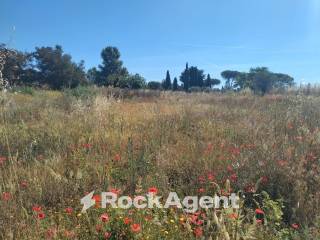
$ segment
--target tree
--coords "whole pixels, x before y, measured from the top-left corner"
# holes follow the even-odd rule
[[[161,88],[161,83],[156,81],[151,81],[149,82],[148,82],[147,86],[149,89],[156,90],[160,90]]]
[[[166,74],[166,79],[163,81],[162,86],[164,90],[168,90],[171,89],[171,84],[172,86],[171,81],[171,79],[169,71],[167,71]]]
[[[90,68],[87,72],[87,78],[90,83],[94,83],[96,80],[98,75],[98,71],[96,67],[92,67],[94,68]]]
[[[61,46],[58,45],[53,48],[51,47],[46,47],[36,48],[36,50],[33,54],[33,60],[35,63],[33,70],[33,76],[35,80],[42,85],[46,85],[53,89],[72,88],[76,87],[81,84],[86,84],[87,82],[86,76],[84,70],[84,62],[82,61],[78,64],[74,63],[70,55],[64,53]]]
[[[183,83],[183,87],[185,91],[188,91],[190,86],[190,75],[189,70],[188,63],[186,63],[186,67],[184,71],[181,73],[180,80]]]
[[[294,84],[294,78],[293,78],[290,76],[286,74],[279,73],[275,73],[274,76],[276,80],[275,79],[274,87],[277,88],[283,88],[290,87],[294,86],[295,82]]]
[[[200,88],[204,86],[204,78],[205,78],[203,70],[199,70],[198,68],[193,66],[189,68],[187,63],[186,68],[181,74],[180,79],[180,81],[184,83],[183,84],[185,91],[188,91],[190,87],[200,87]]]
[[[204,82],[204,86],[208,88],[212,88],[214,85],[218,85],[222,82],[218,79],[212,79],[209,73],[207,76],[207,77]]]
[[[8,49],[4,44],[0,44],[0,54],[3,60],[2,68],[1,72],[3,76],[4,79],[6,79],[8,85],[10,86],[26,84],[26,77],[28,76],[29,70],[29,66],[32,55],[28,53],[24,53],[13,49]]]
[[[173,82],[172,89],[173,91],[177,91],[178,89],[178,81],[176,77],[175,77]]]
[[[263,67],[261,68],[254,68],[250,69],[250,71],[248,75],[248,77],[250,84],[251,89],[256,93],[259,93],[264,94],[268,92],[272,89],[273,85],[273,75],[268,69],[268,68]]]
[[[102,50],[101,54],[102,60],[103,60],[101,65],[99,65],[95,80],[95,83],[99,85],[103,85],[107,86],[116,84],[118,84],[113,81],[117,78],[118,75],[118,80],[123,77],[129,74],[126,68],[122,66],[124,64],[123,63],[120,59],[120,54],[119,50],[115,47],[107,47]]]
[[[235,83],[235,80],[239,74],[239,72],[237,71],[226,70],[221,73],[222,78],[224,78],[226,80],[224,88],[230,90],[235,88],[236,87],[237,87]]]
[[[133,74],[135,75],[127,75],[119,79],[118,87],[122,88],[137,89],[145,88],[146,84],[146,82],[144,78],[138,74]]]
[[[242,89],[250,87],[251,84],[249,79],[248,77],[248,73],[244,72],[240,72],[236,77],[234,81],[235,81],[235,86],[236,86],[240,89]]]

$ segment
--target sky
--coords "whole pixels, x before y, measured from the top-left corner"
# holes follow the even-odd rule
[[[173,77],[179,77],[187,61],[191,66],[196,66],[215,77],[220,78],[221,71],[228,70],[248,71],[252,67],[264,66],[269,67],[271,71],[286,73],[294,77],[297,83],[320,83],[320,0],[157,0],[48,0],[44,1],[36,0],[0,0],[0,43],[7,43],[10,47],[25,51],[32,51],[35,47],[61,45],[66,53],[71,54],[74,61],[84,60],[87,69],[101,63],[100,52],[105,46],[115,46],[119,48],[123,62],[131,73],[139,73],[149,81],[160,81],[165,78],[165,74],[168,69]]]

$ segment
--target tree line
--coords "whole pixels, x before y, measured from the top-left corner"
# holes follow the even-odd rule
[[[73,61],[71,55],[64,52],[61,46],[57,45],[53,47],[36,47],[33,52],[23,52],[16,50],[6,48],[5,44],[0,44],[0,53],[2,57],[2,70],[1,75],[5,79],[9,86],[31,86],[57,90],[68,88],[73,88],[83,85],[87,85],[94,84],[98,86],[109,86],[121,88],[138,89],[146,88],[155,90],[176,91],[184,91],[188,92],[197,91],[237,91],[248,88],[255,92],[264,94],[275,88],[286,88],[294,85],[294,80],[291,76],[281,73],[274,73],[265,67],[252,68],[249,72],[242,72],[227,70],[222,72],[221,76],[224,80],[224,85],[220,88],[215,88],[223,83],[220,79],[213,78],[202,70],[195,66],[191,66],[187,63],[179,78],[175,77],[172,80],[168,69],[164,81],[146,81],[140,74],[131,74],[124,65],[121,59],[120,51],[115,47],[107,47],[101,50],[101,56],[102,62],[97,66],[85,71],[84,60],[77,63]],[[1,54],[10,52],[12,54]]]

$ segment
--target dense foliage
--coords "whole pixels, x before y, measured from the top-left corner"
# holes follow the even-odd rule
[[[102,63],[97,67],[92,67],[85,74],[84,60],[77,64],[73,62],[70,55],[64,53],[61,46],[36,48],[34,52],[30,53],[24,53],[17,51],[8,49],[2,44],[0,47],[0,53],[11,51],[12,53],[3,59],[5,63],[2,73],[10,86],[36,86],[54,89],[73,88],[81,85],[94,84],[98,86],[109,86],[113,87],[134,89],[143,88],[149,88],[155,90],[170,90],[174,91],[183,90],[187,92],[196,91],[211,91],[222,82],[219,79],[211,78],[210,74],[205,75],[204,71],[195,66],[189,67],[188,62],[180,77],[181,86],[179,85],[177,77],[172,82],[169,70],[166,72],[166,76],[164,80],[158,84],[153,81],[149,84],[140,74],[130,74],[121,59],[120,51],[115,47],[106,47],[101,52]],[[221,75],[225,80],[225,84],[222,88],[223,91],[236,91],[249,88],[258,94],[264,94],[276,89],[286,89],[294,85],[294,79],[288,75],[280,73],[272,73],[268,68],[262,67],[250,69],[249,73],[227,70],[222,72]]]

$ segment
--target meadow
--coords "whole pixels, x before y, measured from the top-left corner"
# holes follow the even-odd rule
[[[102,88],[98,90],[89,88],[61,92],[38,90],[0,93],[0,239],[204,239],[209,240],[272,239],[320,239],[320,97],[300,94],[271,94],[261,97],[246,93],[200,93],[129,91]],[[120,195],[134,196],[150,192],[163,196],[174,190],[181,196],[194,195],[227,196],[232,192],[240,194],[240,209],[204,209],[189,214],[179,209],[119,209],[99,207],[100,198],[97,194],[104,191],[110,191]],[[83,213],[80,199],[93,190],[96,206]]]

